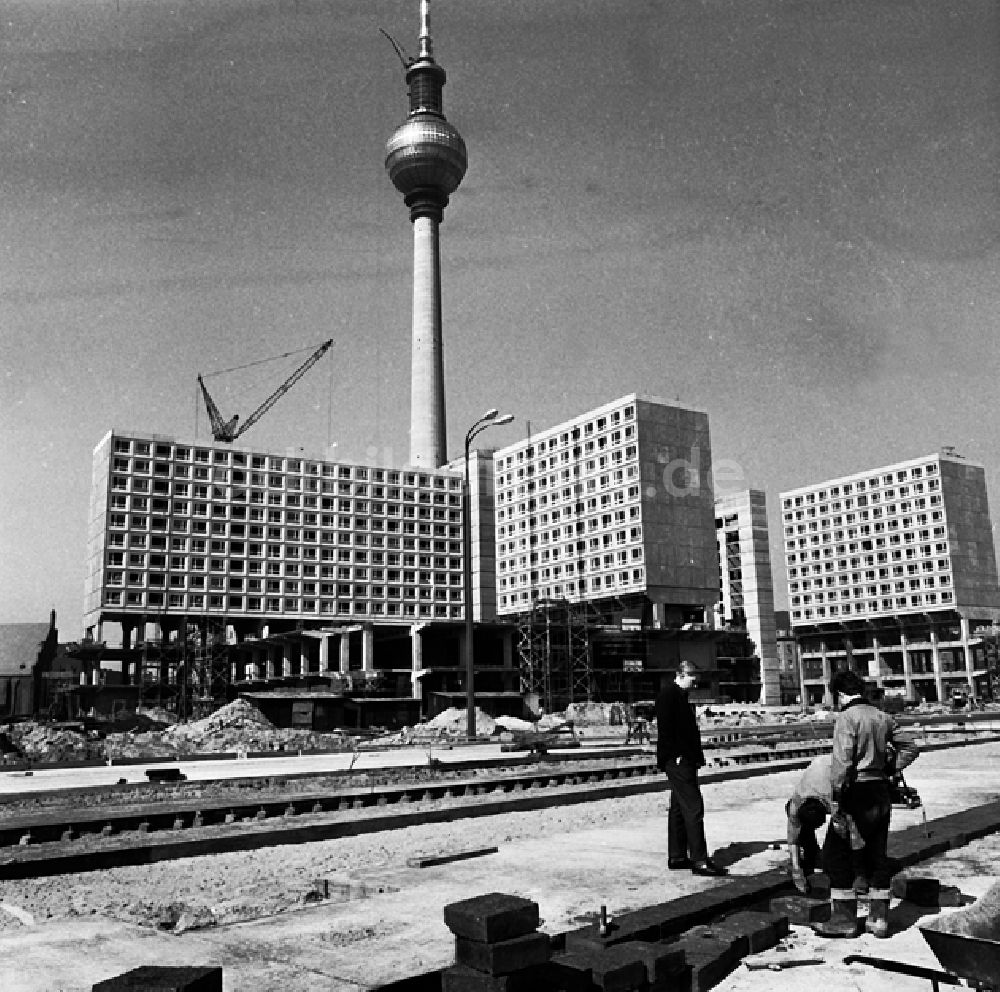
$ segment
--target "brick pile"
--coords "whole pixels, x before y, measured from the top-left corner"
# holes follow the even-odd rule
[[[445,906],[445,922],[456,938],[455,964],[441,972],[441,992],[527,992],[534,989],[606,992],[701,992],[712,987],[731,972],[745,955],[769,949],[790,931],[787,917],[768,912],[736,911],[708,925],[692,927],[679,935],[665,936],[676,922],[666,906],[628,915],[617,923],[598,924],[554,938],[538,932],[539,914],[537,903],[512,895],[492,893]]]

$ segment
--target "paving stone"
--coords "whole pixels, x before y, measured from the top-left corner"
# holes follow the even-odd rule
[[[749,939],[746,933],[734,928],[728,928],[720,924],[713,923],[708,925],[700,926],[692,929],[685,937],[716,941],[720,944],[726,946],[740,959],[749,953]]]
[[[796,925],[806,925],[828,919],[830,910],[828,901],[800,895],[787,895],[773,898],[769,904],[769,911],[773,914],[786,916],[789,923]]]
[[[689,970],[683,949],[679,948],[675,942],[657,942],[635,941],[629,945],[638,955],[646,968],[646,980],[651,985],[661,982],[685,970]]]
[[[540,923],[538,903],[517,896],[500,893],[489,893],[444,906],[444,922],[456,936],[486,943],[512,939],[535,931]]]
[[[936,878],[925,876],[915,876],[895,875],[891,883],[891,892],[893,896],[919,906],[934,907],[939,906],[940,886],[940,881]]]
[[[692,966],[692,989],[698,992],[706,992],[728,975],[739,964],[740,958],[730,943],[692,932],[684,935],[676,942],[676,946],[683,950],[687,961]]]
[[[709,925],[708,929],[718,935],[735,936],[739,935],[746,938],[747,949],[741,952],[741,957],[748,953],[754,953],[773,947],[779,940],[777,920],[783,919],[785,933],[788,929],[788,917],[780,917],[773,914],[751,911],[739,911]]]
[[[596,952],[592,949],[585,949],[581,950],[569,950],[553,955],[548,966],[560,969],[561,973],[568,975],[572,974],[577,976],[580,981],[585,983],[584,987],[589,990],[594,987],[591,980],[592,970],[590,962],[590,955]]]
[[[531,970],[531,976],[536,983],[532,988],[541,992],[592,992],[593,986],[590,969],[581,970],[571,967],[556,959],[551,960]]]
[[[937,905],[940,907],[960,907],[966,905],[966,900],[959,887],[952,886],[942,886],[939,893]]]
[[[538,988],[531,969],[507,975],[493,976],[461,964],[456,964],[441,971],[441,992],[533,992]]]
[[[646,981],[646,966],[639,952],[634,949],[634,942],[627,942],[599,950],[579,951],[571,952],[558,959],[566,966],[575,967],[581,971],[590,970],[592,988],[610,992],[630,992],[644,988]]]
[[[549,939],[545,933],[534,932],[508,940],[486,943],[456,936],[455,962],[494,976],[503,975],[545,963],[550,957]]]
[[[141,966],[123,974],[92,985],[92,992],[223,992],[223,971],[221,967],[186,966],[182,967],[162,966]]]
[[[649,909],[623,915],[610,920],[606,934],[602,935],[597,922],[565,934],[564,946],[566,950],[593,951],[634,940],[655,941],[660,940],[663,917],[663,907],[654,907]]]
[[[645,992],[692,992],[693,984],[693,967],[689,964],[685,964],[680,970],[656,982],[648,984]]]

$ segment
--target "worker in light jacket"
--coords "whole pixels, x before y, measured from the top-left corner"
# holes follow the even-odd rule
[[[845,670],[833,674],[829,688],[839,712],[834,725],[831,758],[831,797],[834,810],[823,848],[824,867],[831,881],[831,916],[829,921],[814,925],[815,932],[828,937],[852,937],[858,935],[857,901],[853,881],[855,872],[848,826],[848,817],[856,826],[865,845],[861,852],[865,875],[869,883],[869,909],[865,929],[878,938],[887,937],[891,874],[887,853],[887,844],[892,806],[890,784],[893,774],[916,756],[915,743],[903,741],[895,719],[866,700],[864,680],[856,672]]]
[[[718,876],[727,874],[725,869],[715,864],[709,856],[704,827],[704,803],[698,779],[698,770],[705,762],[695,711],[687,692],[696,684],[697,670],[690,661],[681,661],[673,678],[665,678],[655,704],[657,728],[657,766],[667,775],[671,792],[668,820],[668,868],[673,869],[690,869],[695,875]]]

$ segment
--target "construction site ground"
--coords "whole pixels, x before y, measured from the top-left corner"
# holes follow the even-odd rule
[[[453,961],[453,937],[442,922],[444,905],[479,894],[502,891],[537,901],[546,933],[557,934],[595,919],[603,904],[611,917],[724,883],[666,869],[666,811],[670,793],[660,792],[578,805],[472,819],[251,852],[211,855],[144,866],[0,883],[0,987],[7,992],[88,992],[94,983],[144,964],[221,964],[226,992],[306,991],[355,992],[444,967]],[[902,919],[894,906],[898,932],[885,942],[869,937],[826,942],[799,926],[782,943],[791,953],[823,962],[775,971],[751,971],[743,964],[717,987],[722,992],[760,992],[825,986],[869,992],[928,990],[928,981],[842,961],[848,954],[868,954],[932,968],[939,966],[910,915]],[[784,805],[798,771],[705,784],[707,834],[715,857],[735,875],[750,875],[786,863]],[[924,801],[922,810],[894,809],[894,827],[912,826],[1000,798],[1000,744],[979,744],[927,752],[906,772]],[[925,862],[918,870],[979,898],[1000,876],[1000,835],[992,835]],[[453,855],[496,847],[496,852],[422,868],[408,865],[415,855]]]

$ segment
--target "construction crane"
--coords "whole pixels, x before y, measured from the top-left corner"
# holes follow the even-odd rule
[[[318,348],[266,399],[241,423],[238,414],[228,420],[224,419],[199,373],[197,379],[203,395],[210,420],[213,436],[216,441],[233,442],[251,427],[323,356],[333,343],[332,339],[326,341]]]

